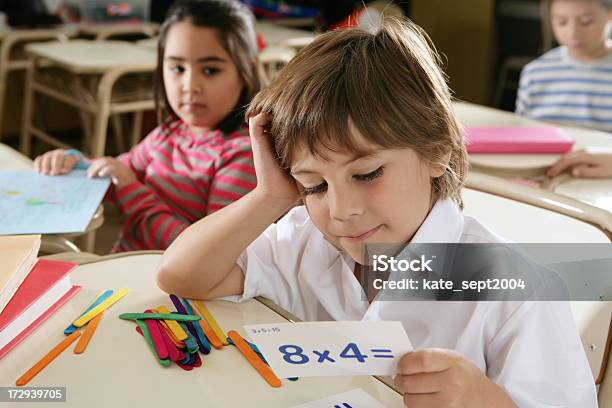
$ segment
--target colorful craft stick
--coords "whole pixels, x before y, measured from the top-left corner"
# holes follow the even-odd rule
[[[242,337],[235,331],[232,330],[228,332],[228,337],[232,340],[234,344],[249,362],[256,370],[271,386],[276,388],[281,386],[281,381],[272,371],[257,355]]]
[[[97,305],[73,322],[73,325],[77,327],[81,327],[91,320],[97,315],[111,306],[123,297],[129,292],[129,288],[120,288],[114,293],[106,299]]]
[[[180,326],[188,333],[188,337],[184,342],[185,346],[187,349],[188,353],[192,353],[197,352],[198,348],[199,348],[197,342],[197,341],[194,336],[189,330],[186,324],[188,322],[179,322]]]
[[[47,366],[67,348],[82,334],[77,331],[65,338],[40,360],[33,366],[22,375],[16,382],[16,386],[21,386],[25,385],[33,378],[38,374]]]
[[[223,345],[215,334],[212,329],[205,320],[206,319],[201,319],[198,323],[211,344],[217,349],[222,349]],[[189,303],[193,306],[191,310],[197,310],[197,313],[202,317],[201,312],[197,309],[197,305],[194,300],[189,300]]]
[[[160,359],[164,360],[169,358],[169,353],[167,349],[166,344],[162,337],[159,326],[156,321],[152,320],[144,320],[145,323],[154,346]],[[144,313],[152,313],[149,309]]]
[[[211,346],[206,337],[203,331],[201,326],[198,324],[192,324],[198,339],[198,343],[200,346],[200,350],[205,354],[209,354],[211,350]],[[187,313],[191,315],[196,315],[190,305],[187,299],[183,299],[183,304]]]
[[[169,320],[190,322],[197,321],[201,319],[199,316],[188,315],[184,314],[169,314],[147,313],[123,313],[119,315],[119,319],[128,320]]]
[[[220,341],[224,346],[229,344],[226,339],[227,337],[216,321],[206,307],[203,302],[197,300],[193,300],[196,307],[202,316],[206,321]]]
[[[169,335],[166,331],[162,326],[162,321],[152,321],[160,326],[160,333],[168,351],[169,356],[170,360],[176,362],[184,360],[185,354],[176,347]]]
[[[83,334],[77,343],[73,351],[76,354],[82,354],[86,350],[87,346],[96,330],[99,323],[105,311],[103,311],[92,319],[87,326]]]
[[[113,290],[110,289],[105,291],[98,295],[98,296],[92,303],[92,304],[87,307],[84,312],[80,314],[77,318],[77,319],[81,317],[86,313],[92,309],[103,301],[107,298],[113,294]],[[77,327],[72,324],[70,324],[64,331],[64,335],[68,335],[72,333],[78,329]]]
[[[187,338],[187,333],[185,333],[183,329],[175,322],[177,321],[170,320],[166,320],[165,322],[172,332],[177,339],[181,341]],[[157,309],[158,313],[166,314],[170,314],[171,313],[169,309],[164,306],[159,306]]]
[[[196,329],[192,323],[193,322],[184,321],[185,325],[188,331],[193,337],[196,341],[200,350],[204,353],[210,353],[210,346],[207,348],[199,337],[197,333]],[[170,298],[173,303],[179,314],[190,316],[194,315],[189,314],[180,300],[176,295],[170,293]]]
[[[141,320],[136,320],[136,324],[138,325],[137,330],[140,329],[139,333],[144,337],[149,347],[159,364],[165,367],[169,366],[171,362],[169,359],[160,359],[157,352],[147,326],[145,322]]]

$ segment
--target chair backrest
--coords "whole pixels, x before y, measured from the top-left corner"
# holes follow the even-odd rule
[[[610,243],[610,230],[604,215],[596,209],[576,203],[559,196],[534,188],[509,186],[507,180],[471,174],[466,185],[487,191],[478,191],[472,188],[464,188],[464,213],[475,217],[485,225],[500,235],[513,241],[524,243]],[[575,322],[596,383],[607,384],[608,400],[612,402],[612,378],[608,379],[606,375],[608,361],[610,357],[612,302],[570,302]],[[577,205],[580,211],[573,207],[573,203]],[[516,189],[520,190],[522,194],[517,194]]]
[[[270,81],[274,80],[282,68],[292,59],[296,52],[294,49],[286,47],[274,46],[268,46],[260,53],[260,61],[264,70],[267,79]]]

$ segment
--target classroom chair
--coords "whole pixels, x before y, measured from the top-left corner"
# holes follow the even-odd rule
[[[522,243],[601,243],[609,244],[612,237],[610,215],[605,211],[550,192],[517,184],[492,176],[471,172],[468,177],[463,193],[465,214],[474,216],[485,225],[503,237],[512,241]],[[612,302],[574,301],[571,305],[572,313],[586,353],[596,384],[609,384],[606,388],[612,387],[612,383],[607,374],[607,366],[612,338]],[[612,388],[606,397],[612,401]],[[600,392],[600,399],[605,397]]]
[[[107,133],[110,120],[115,129],[116,144],[119,150],[124,150],[121,141],[122,133],[117,114],[131,113],[134,117],[132,122],[131,139],[132,145],[139,141],[142,131],[142,113],[147,110],[153,110],[155,105],[152,93],[153,74],[156,66],[156,54],[151,50],[132,43],[120,41],[92,41],[79,40],[63,43],[30,44],[26,49],[32,61],[32,65],[27,71],[23,118],[20,144],[22,152],[29,156],[31,152],[31,138],[35,137],[57,147],[70,148],[67,144],[34,125],[33,115],[35,96],[39,94],[76,108],[83,128],[84,137],[82,150],[92,157],[102,157],[105,153]]]
[[[267,46],[260,54],[260,61],[264,70],[267,79],[270,81],[274,80],[282,68],[287,65],[289,61],[293,58],[296,52],[294,49],[280,46]]]
[[[68,30],[52,29],[19,29],[0,33],[0,140],[2,139],[3,131],[4,101],[5,101],[7,86],[7,80],[10,73],[21,70],[25,70],[30,66],[31,62],[26,56],[24,52],[24,46],[29,43],[54,40],[61,41],[67,41],[74,33]]]
[[[529,186],[491,175],[472,171],[468,174],[465,185],[470,189],[509,199],[510,200],[549,210],[594,226],[612,240],[612,213],[569,197],[558,195],[551,191]],[[562,234],[561,228],[555,228],[555,234]],[[521,228],[517,223],[513,223],[517,231]],[[530,227],[530,233],[534,233]],[[569,242],[578,242],[574,240]]]

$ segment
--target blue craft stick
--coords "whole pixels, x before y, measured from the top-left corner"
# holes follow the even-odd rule
[[[197,335],[198,343],[200,346],[200,350],[205,354],[209,354],[211,350],[211,346],[204,333],[200,325],[194,323],[193,326]],[[193,310],[187,299],[183,299],[183,304],[187,313],[191,315],[196,315]]]
[[[81,317],[100,303],[113,294],[113,290],[109,289],[103,293],[80,315],[79,316],[76,320]],[[77,327],[72,324],[70,324],[64,331],[64,335],[68,335],[72,333],[78,329]]]
[[[188,353],[192,353],[197,352],[198,348],[199,348],[197,342],[197,341],[193,335],[189,330],[187,326],[184,322],[178,322],[179,324],[186,333],[188,336],[188,338],[182,341],[187,349]]]
[[[244,339],[245,341],[251,348],[260,358],[265,364],[269,366],[269,365],[267,361],[261,352],[255,344],[248,341],[248,340]],[[293,381],[297,381],[299,377],[289,377],[288,380]],[[230,345],[234,345],[233,340],[232,342],[231,338],[227,337],[227,340]]]
[[[208,348],[208,352],[205,346],[201,341],[194,326],[191,322],[185,322],[188,330],[187,332],[192,334],[197,342],[200,349],[203,353],[208,354],[210,351],[210,345]],[[179,314],[188,315],[189,314],[180,300],[175,294],[169,294],[170,298],[173,303]]]
[[[192,364],[194,361],[194,355],[195,354],[187,352],[189,353],[185,353],[185,358],[182,362],[181,360],[181,364],[188,365],[192,365]]]

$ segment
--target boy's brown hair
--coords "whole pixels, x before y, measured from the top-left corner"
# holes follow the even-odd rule
[[[451,198],[462,208],[461,190],[468,167],[462,134],[454,113],[451,95],[444,76],[438,65],[439,59],[426,34],[417,26],[408,21],[386,20],[375,31],[357,28],[346,29],[322,34],[295,56],[270,86],[255,96],[247,113],[248,117],[263,112],[272,115],[271,132],[280,163],[284,168],[289,168],[295,148],[303,144],[313,155],[324,158],[324,149],[335,151],[346,149],[361,154],[349,129],[353,127],[369,141],[384,148],[412,148],[423,161],[444,168],[444,175],[432,180],[432,200]]]

